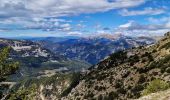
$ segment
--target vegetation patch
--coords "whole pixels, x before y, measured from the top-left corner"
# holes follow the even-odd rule
[[[147,95],[151,93],[155,93],[156,92],[165,90],[169,88],[170,86],[170,84],[169,83],[159,79],[156,79],[152,81],[147,85],[146,89],[143,90],[142,95]]]

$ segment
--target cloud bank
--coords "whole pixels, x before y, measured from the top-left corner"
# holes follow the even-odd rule
[[[120,15],[125,16],[131,16],[144,15],[157,15],[162,14],[166,12],[166,10],[162,8],[155,8],[155,9],[150,7],[148,8],[146,8],[142,10],[134,10],[130,11],[126,9],[121,10],[119,13]]]
[[[81,14],[85,14],[108,11],[114,9],[128,8],[138,6],[146,2],[144,1],[146,0],[0,0],[0,23],[4,25],[19,25],[24,26],[20,29],[41,29],[47,31],[57,31],[55,30],[62,31],[68,31],[72,29],[68,22],[67,24],[65,20],[58,19],[58,17],[65,16],[72,16]],[[65,24],[62,23],[65,22]]]

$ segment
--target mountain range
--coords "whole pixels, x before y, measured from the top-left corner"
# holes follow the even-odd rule
[[[45,48],[49,49],[52,52],[58,55],[61,55],[71,59],[80,60],[85,61],[91,64],[96,64],[101,60],[108,56],[110,54],[118,51],[123,50],[134,47],[139,47],[137,46],[152,44],[156,42],[156,39],[151,37],[131,37],[120,35],[115,35],[101,34],[101,35],[85,37],[79,37],[75,38],[75,37],[58,38],[50,38],[36,39],[34,38],[33,40],[38,42],[39,44]]]

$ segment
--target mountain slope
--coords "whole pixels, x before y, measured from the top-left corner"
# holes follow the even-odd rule
[[[19,79],[19,80],[25,77],[38,77],[46,75],[46,72],[49,71],[54,70],[53,73],[60,71],[81,71],[82,69],[86,69],[91,65],[87,63],[82,61],[76,60],[71,60],[62,56],[55,54],[50,51],[49,50],[42,47],[38,44],[34,42],[22,40],[1,39],[0,39],[0,48],[2,48],[6,46],[8,46],[12,48],[11,50],[10,57],[9,59],[15,61],[19,61],[21,66],[20,68],[14,76],[13,74],[10,78],[10,80],[15,80],[15,81]]]
[[[163,39],[162,39],[157,43],[154,45],[149,46],[145,47],[139,47],[135,49],[125,50],[127,51],[121,51],[113,54],[93,67],[89,69],[89,70],[84,76],[77,86],[75,88],[73,87],[72,91],[65,97],[63,97],[64,100],[67,99],[74,99],[72,100],[79,99],[91,99],[108,100],[119,99],[117,100],[133,99],[138,98],[144,94],[150,82],[154,81],[155,79],[159,79],[159,81],[163,81],[163,83],[170,84],[170,51],[170,32],[168,32]],[[161,88],[161,86],[163,84],[159,84]],[[167,85],[168,89],[169,85]],[[156,87],[157,89],[157,84]]]
[[[74,84],[71,83],[76,82],[79,80],[80,74],[76,73],[56,73],[56,75],[49,77],[44,77],[39,79],[35,78],[29,79],[25,79],[21,81],[15,86],[12,89],[8,97],[8,100],[19,100],[17,99],[22,100],[56,100],[61,97],[62,93],[67,90],[67,88]]]

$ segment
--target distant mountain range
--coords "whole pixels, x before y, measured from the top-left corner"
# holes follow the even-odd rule
[[[114,35],[102,34],[100,35],[88,37],[74,37],[56,38],[52,37],[44,38],[39,39],[39,38],[30,39],[30,40],[38,42],[39,44],[45,48],[49,49],[52,52],[58,55],[61,55],[71,59],[82,60],[92,64],[96,64],[97,63],[101,60],[108,56],[108,55],[117,51],[140,46],[145,45],[152,44],[156,42],[156,40],[155,38],[147,37],[131,37],[120,35]]]

